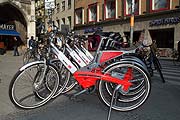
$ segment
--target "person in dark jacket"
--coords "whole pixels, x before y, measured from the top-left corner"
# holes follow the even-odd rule
[[[19,43],[17,38],[15,37],[13,37],[14,43],[14,48],[13,46],[14,50],[14,56],[19,56],[18,47]]]
[[[32,35],[29,41],[29,49],[31,50],[31,54],[35,57],[35,55],[37,52],[38,48],[38,44],[36,40],[35,40],[33,36]]]
[[[33,36],[31,36],[31,39],[29,41],[29,48],[31,49],[35,49],[37,46],[37,44]]]

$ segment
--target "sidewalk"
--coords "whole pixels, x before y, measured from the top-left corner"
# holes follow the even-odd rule
[[[23,61],[22,60],[22,55],[20,56],[13,56],[13,51],[8,51],[6,54],[2,55],[0,55],[0,116],[6,115],[10,113],[14,113],[15,111],[16,110],[17,110],[11,102],[9,98],[8,91],[10,82],[12,78],[17,71],[20,66],[22,66]]]

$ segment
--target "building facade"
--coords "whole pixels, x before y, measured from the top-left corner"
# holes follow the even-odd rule
[[[36,34],[37,38],[40,38],[42,33],[43,34],[44,34],[43,27],[45,27],[45,18],[46,20],[45,11],[45,5],[44,0],[35,0],[35,11],[36,25]]]
[[[141,31],[145,30],[149,33],[151,40],[156,40],[157,45],[161,52],[161,56],[170,56],[173,48],[177,49],[177,42],[180,41],[180,10],[179,8],[180,4],[180,0],[135,0],[135,16],[134,37],[134,41],[140,40],[139,39]],[[119,32],[122,34],[130,35],[130,26],[131,4],[131,0],[79,0],[75,0],[75,25],[74,29],[81,34],[91,34],[97,30],[102,30],[106,32]],[[149,38],[146,35],[145,38]]]
[[[34,36],[36,35],[35,24],[35,7],[34,5],[35,1],[33,0],[1,0],[0,3],[0,39],[1,43],[6,43],[7,45],[7,49],[12,49],[13,43],[12,39],[11,41],[12,36],[18,36],[22,41],[22,43],[26,44],[27,40],[27,37]]]
[[[74,0],[54,0],[55,2],[55,8],[54,8],[50,10],[52,14],[52,18],[53,24],[57,26],[62,31],[66,31],[73,30],[74,28]],[[48,9],[45,9],[45,2],[41,0],[36,0],[36,20],[38,21],[36,25],[37,35],[38,36],[43,33],[43,31],[39,31],[40,22],[44,24],[45,29],[47,30],[48,24],[48,19],[49,21],[48,14]]]
[[[56,7],[53,13],[53,21],[55,25],[59,27],[61,31],[65,31],[66,29],[71,30],[74,28],[74,0],[56,0]]]

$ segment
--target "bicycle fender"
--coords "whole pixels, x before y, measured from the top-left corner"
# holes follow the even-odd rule
[[[126,60],[130,61],[134,61],[141,64],[141,65],[147,69],[147,67],[143,61],[137,57],[133,56],[125,56],[122,60],[121,58],[122,61]]]
[[[44,61],[33,61],[35,62],[31,62],[27,64],[26,64],[20,68],[19,67],[19,71],[22,71],[28,67],[32,65],[40,63],[44,63]]]
[[[108,71],[107,70],[115,65],[120,64],[128,64],[126,63],[131,64],[132,64],[136,65],[142,69],[146,72],[148,76],[150,76],[150,75],[146,67],[145,67],[139,63],[135,61],[131,60],[123,59],[125,60],[122,60],[118,62],[112,64],[106,67],[102,72]],[[151,77],[149,77],[149,78],[150,78]]]
[[[121,61],[131,62],[129,63],[133,62],[131,63],[139,66],[143,69],[149,74],[148,70],[145,64],[141,62],[136,60],[137,59],[122,59]]]

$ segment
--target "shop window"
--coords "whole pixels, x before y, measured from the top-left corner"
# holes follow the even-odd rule
[[[97,4],[96,3],[94,4],[89,5],[88,12],[89,13],[88,16],[88,21],[91,22],[96,22],[97,20]]]
[[[65,1],[62,1],[62,11],[65,11]]]
[[[125,5],[124,3],[125,13],[125,15],[130,15],[132,10],[131,6],[132,8],[131,2],[132,4],[132,0],[124,0]],[[140,0],[135,0],[134,14],[137,15],[139,14],[139,12]]]
[[[68,0],[68,9],[71,9],[71,0]]]
[[[75,24],[83,24],[83,8],[78,8],[80,9],[76,9],[75,12]]]
[[[114,0],[105,0],[104,4],[105,12],[105,19],[114,19],[116,14],[116,1]]]
[[[170,9],[170,0],[151,0],[151,5],[150,3],[151,7],[150,5],[151,9],[152,12],[156,11],[160,11]]]

